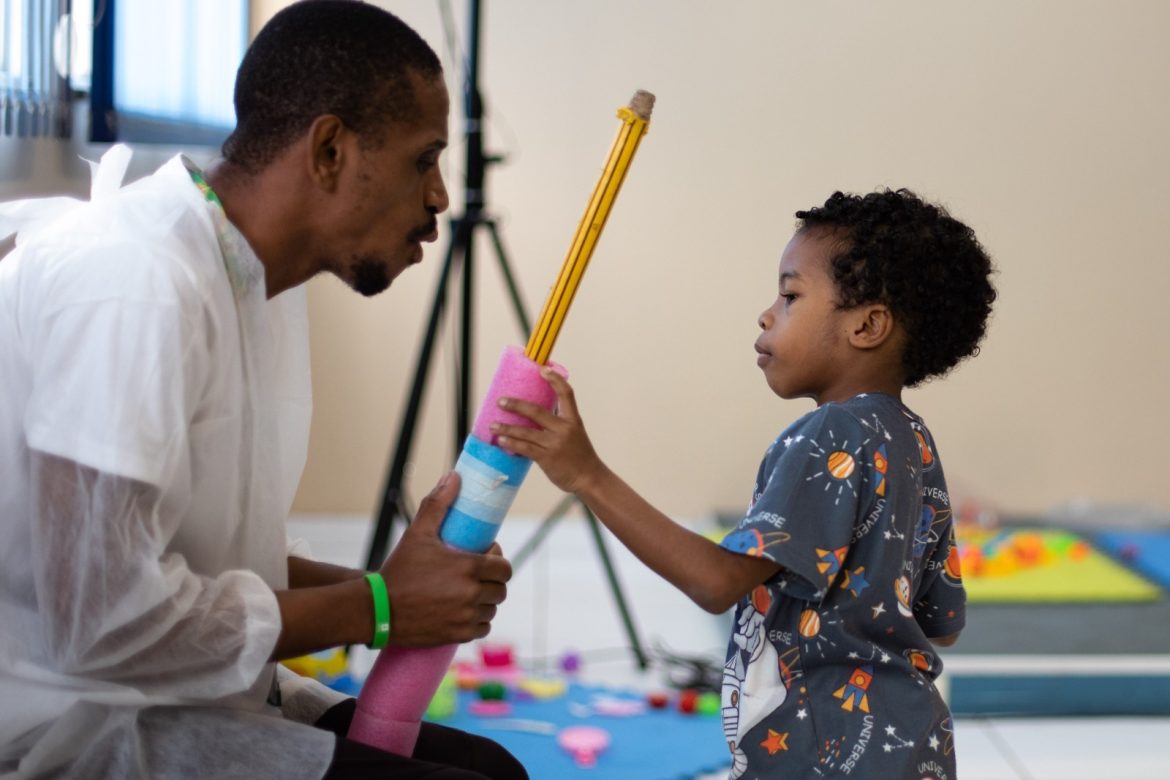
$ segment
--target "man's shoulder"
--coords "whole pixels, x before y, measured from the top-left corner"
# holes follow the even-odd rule
[[[222,271],[214,228],[199,204],[171,183],[157,181],[161,172],[97,202],[82,204],[17,251],[27,273],[48,293],[55,306],[115,299],[133,302],[179,302],[204,298],[208,287]]]

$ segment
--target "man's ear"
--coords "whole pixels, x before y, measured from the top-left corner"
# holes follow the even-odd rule
[[[346,163],[353,135],[336,115],[327,114],[316,117],[308,131],[308,147],[310,176],[319,187],[327,192],[332,192],[337,188],[341,171]]]
[[[860,305],[855,309],[851,318],[850,344],[856,348],[868,350],[878,348],[893,336],[896,324],[893,314],[886,305],[877,303]]]

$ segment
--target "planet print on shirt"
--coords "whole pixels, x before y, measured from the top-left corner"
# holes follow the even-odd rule
[[[898,603],[897,607],[899,612],[906,617],[913,617],[910,601],[911,591],[911,584],[909,578],[905,576],[901,576],[895,581],[894,585]]]

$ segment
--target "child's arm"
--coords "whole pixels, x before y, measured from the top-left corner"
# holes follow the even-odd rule
[[[501,407],[524,416],[541,426],[541,430],[509,425],[492,426],[503,448],[534,460],[560,489],[577,495],[636,557],[712,614],[725,611],[755,587],[773,576],[781,567],[766,558],[755,558],[732,552],[679,525],[651,505],[600,460],[587,435],[577,409],[572,388],[562,377],[547,369],[541,373],[557,392],[558,410],[556,415],[536,405],[514,399],[501,399]]]

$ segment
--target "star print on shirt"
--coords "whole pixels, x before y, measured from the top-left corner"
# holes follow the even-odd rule
[[[780,751],[787,751],[788,749],[786,742],[790,732],[779,733],[769,728],[767,739],[760,743],[762,747],[768,750],[769,755],[774,755]]]

